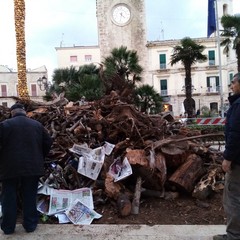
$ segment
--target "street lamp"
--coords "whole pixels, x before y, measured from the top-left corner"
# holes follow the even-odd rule
[[[37,83],[41,91],[48,91],[51,85],[50,83],[44,75],[43,77],[39,77],[39,80],[38,78]]]
[[[181,87],[183,88],[180,90],[185,92],[186,90],[186,86],[185,85]],[[194,86],[195,85],[191,85],[191,91],[192,93],[195,89],[196,90]]]

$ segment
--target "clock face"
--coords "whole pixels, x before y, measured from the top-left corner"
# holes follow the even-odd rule
[[[113,9],[112,14],[112,18],[115,23],[119,25],[124,25],[128,23],[131,17],[131,13],[129,7],[127,5],[123,4],[120,4],[116,5]]]

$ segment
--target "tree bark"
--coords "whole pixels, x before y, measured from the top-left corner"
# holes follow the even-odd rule
[[[117,201],[117,206],[119,215],[125,217],[125,216],[129,216],[131,213],[131,201],[129,200],[129,196],[127,194],[121,193],[118,198]]]
[[[170,184],[171,183],[182,190],[186,192],[191,193],[193,190],[197,180],[201,177],[204,172],[203,163],[202,159],[197,155],[195,154],[190,154],[186,162],[177,169],[169,179]]]
[[[137,180],[135,190],[134,197],[132,203],[132,208],[131,213],[134,214],[138,214],[139,212],[140,199],[141,195],[141,187],[142,181],[141,177],[138,177]]]

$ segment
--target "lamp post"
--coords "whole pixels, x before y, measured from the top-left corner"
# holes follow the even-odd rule
[[[181,91],[182,91],[186,92],[186,88],[185,85],[183,85]],[[194,86],[195,85],[191,85],[191,91],[192,93],[195,89],[196,90]]]
[[[51,85],[50,83],[44,75],[43,77],[39,77],[39,80],[38,78],[37,83],[41,91],[48,91]]]

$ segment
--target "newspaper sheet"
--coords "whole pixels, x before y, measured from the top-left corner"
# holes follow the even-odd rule
[[[38,186],[38,194],[49,195],[50,195],[51,191],[52,188],[51,188],[49,184],[50,180],[48,178],[44,181],[46,182],[39,181]]]
[[[76,199],[68,210],[65,212],[70,221],[75,224],[91,224],[94,218],[99,218],[102,216],[96,212],[92,209],[89,208],[85,205],[78,199]]]
[[[68,190],[60,190],[52,189],[50,197],[49,210],[48,215],[51,215],[62,212],[68,209],[75,200],[78,199],[84,204],[91,209],[94,209],[93,202],[92,192],[90,188],[81,188],[72,191]]]
[[[49,199],[44,198],[44,199],[39,200],[37,203],[37,210],[42,213],[46,215],[48,214],[49,210]]]
[[[114,150],[115,145],[107,142],[105,142],[103,146],[105,153],[105,154],[109,156],[112,152],[113,148]]]
[[[79,158],[78,168],[77,172],[81,174],[94,180],[96,180],[100,172],[103,165],[105,156],[105,152],[103,147],[98,147],[100,148],[93,149],[89,154],[85,153],[81,156]]]
[[[55,218],[56,216],[58,218],[58,222],[61,224],[65,223],[69,223],[70,221],[68,217],[67,217],[65,213],[57,213],[59,214],[55,214]]]
[[[91,154],[92,150],[91,147],[90,149],[86,143],[82,144],[78,145],[80,144],[74,144],[72,148],[68,149],[72,152],[75,153],[80,156],[83,155],[87,154]]]
[[[76,144],[74,144],[72,148],[68,149],[78,155],[79,155],[78,170],[76,171],[81,174],[94,180],[96,180],[102,168],[104,162],[105,156],[106,155],[110,155],[115,145],[107,142],[105,142],[103,146],[98,148],[93,149],[89,148],[87,144],[85,143],[80,145]]]
[[[123,163],[120,158],[115,159],[113,163],[110,165],[109,170],[110,175],[112,175],[114,179],[114,182],[116,182],[125,178],[131,175],[132,173],[132,169],[130,164],[127,158],[125,157],[123,161]]]

